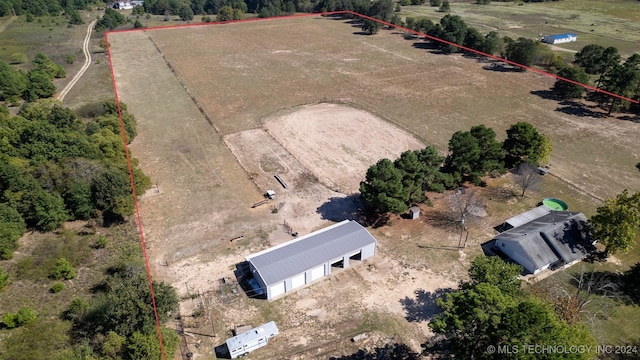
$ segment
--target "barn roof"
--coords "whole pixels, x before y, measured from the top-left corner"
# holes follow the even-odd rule
[[[252,264],[267,285],[276,283],[303,272],[358,250],[370,244],[375,244],[376,240],[370,235],[368,231],[355,221],[346,220],[339,223],[288,242],[251,255],[246,258]]]
[[[569,37],[575,37],[578,35],[571,33],[565,33],[561,34],[549,35],[545,36],[545,39],[561,39]]]

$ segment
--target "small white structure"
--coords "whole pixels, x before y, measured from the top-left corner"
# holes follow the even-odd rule
[[[550,44],[555,44],[573,42],[577,41],[577,35],[572,33],[568,33],[564,34],[550,35],[542,37],[542,42]]]
[[[270,189],[268,190],[267,190],[266,194],[269,199],[274,199],[276,194],[275,195],[275,191],[271,189]]]
[[[420,214],[420,210],[419,207],[415,206],[414,206],[410,208],[409,207],[410,219],[414,220],[419,218]]]
[[[117,1],[119,2],[114,2],[112,6],[113,9],[126,10],[130,10],[137,6],[143,6],[144,2],[145,1]]]
[[[248,331],[237,335],[231,338],[227,339],[226,344],[229,350],[229,353],[232,359],[240,357],[248,353],[266,345],[270,339],[277,335],[278,335],[278,329],[274,321],[270,322]]]

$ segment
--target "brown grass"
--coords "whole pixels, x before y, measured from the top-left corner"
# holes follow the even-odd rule
[[[216,278],[230,275],[234,265],[251,252],[292,238],[281,228],[283,219],[305,233],[323,226],[314,208],[344,195],[329,192],[289,148],[272,139],[264,143],[268,119],[297,110],[298,105],[338,100],[375,114],[445,152],[451,133],[480,123],[492,127],[504,138],[504,130],[517,121],[528,121],[552,137],[555,147],[551,170],[540,190],[520,199],[506,177],[491,181],[486,189],[488,217],[470,229],[469,246],[462,251],[450,250],[460,241],[460,232],[394,217],[388,225],[371,231],[379,241],[379,255],[366,262],[273,303],[246,299],[242,294],[227,302],[217,296],[214,305],[216,331],[223,333],[240,321],[256,324],[277,318],[282,335],[256,357],[302,351],[294,357],[313,358],[315,350],[309,345],[320,337],[330,342],[325,349],[339,348],[338,355],[354,349],[342,335],[373,325],[376,340],[361,346],[377,344],[393,334],[416,349],[428,329],[425,322],[407,322],[399,299],[414,298],[414,290],[453,286],[465,275],[468,264],[480,251],[478,245],[491,237],[492,227],[521,210],[529,209],[544,197],[558,197],[568,202],[572,210],[592,212],[600,198],[611,196],[625,187],[638,187],[635,140],[640,134],[637,124],[612,118],[579,117],[555,110],[563,106],[530,92],[549,89],[553,80],[529,73],[506,73],[483,70],[484,63],[462,57],[431,54],[400,35],[385,31],[375,36],[352,35],[360,29],[342,21],[311,17],[191,28],[112,34],[110,40],[119,95],[138,119],[139,136],[131,146],[144,171],[151,175],[160,192],[141,200],[141,213],[154,274],[177,285],[182,294],[183,283],[203,289],[216,289]],[[276,203],[287,199],[283,209],[274,216],[268,206],[248,209],[274,180],[267,174],[278,171],[292,177],[292,189],[279,191]],[[191,314],[193,304],[183,303],[182,313]],[[244,239],[230,243],[230,239],[243,235]]]
[[[413,43],[387,31],[375,36],[347,35],[358,30],[341,21],[316,18],[304,18],[182,29],[153,31],[148,33],[190,91],[199,101],[218,129],[224,134],[259,127],[261,118],[280,109],[324,99],[347,99],[413,133],[428,144],[432,144],[444,151],[451,133],[480,123],[494,128],[502,139],[506,128],[517,121],[527,121],[551,136],[554,144],[553,172],[580,188],[599,197],[610,197],[626,187],[640,188],[640,178],[635,167],[639,153],[634,143],[640,134],[640,128],[634,123],[617,119],[570,115],[571,108],[530,93],[548,90],[553,83],[552,79],[529,73],[505,73],[483,70],[485,63],[459,56],[436,55],[412,47]]]

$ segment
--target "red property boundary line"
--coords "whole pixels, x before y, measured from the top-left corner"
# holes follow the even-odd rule
[[[136,217],[147,278],[150,291],[162,359],[166,360],[160,324],[156,305],[155,296],[146,248],[145,239],[135,187],[130,156],[119,97],[117,89],[112,57],[109,44],[108,36],[113,33],[122,33],[138,31],[146,31],[193,27],[198,27],[224,24],[275,20],[316,16],[325,16],[346,14],[369,20],[435,41],[459,48],[463,50],[525,69],[536,73],[581,86],[587,89],[638,104],[639,101],[632,99],[591,86],[558,76],[554,74],[521,64],[496,56],[476,50],[416,31],[368,16],[351,11],[332,11],[334,12],[307,13],[265,18],[253,18],[229,21],[176,25],[134,29],[116,30],[105,32],[105,40],[110,69],[120,125],[122,139],[126,157],[135,210]]]
[[[105,34],[106,48],[109,59],[109,63],[118,114],[121,129],[121,133],[129,174],[129,178],[134,202],[135,212],[139,233],[146,273],[150,292],[157,332],[161,353],[162,360],[166,360],[164,347],[162,338],[161,327],[158,315],[149,264],[148,258],[146,250],[144,231],[143,230],[137,197],[133,175],[129,149],[127,144],[127,140],[119,97],[116,85],[115,75],[113,67],[113,63],[107,34]]]
[[[541,70],[505,59],[497,56],[486,53],[473,49],[432,36],[386,22],[375,18],[350,11],[344,11],[344,12],[361,18],[370,20],[411,33],[415,35],[424,37],[429,39],[435,41],[456,47],[466,51],[470,52],[515,66],[543,75],[567,82],[573,84],[578,85],[592,91],[599,92],[614,97],[637,104],[640,103],[639,101],[597,88],[593,86],[585,84],[569,79]]]

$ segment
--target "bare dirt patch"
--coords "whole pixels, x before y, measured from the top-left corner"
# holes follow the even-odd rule
[[[350,195],[359,191],[359,184],[368,168],[382,158],[396,159],[403,151],[423,148],[424,144],[409,134],[367,112],[349,107],[332,104],[322,104],[306,107],[287,115],[265,121],[265,126],[271,135],[291,153],[325,185],[335,191]]]

